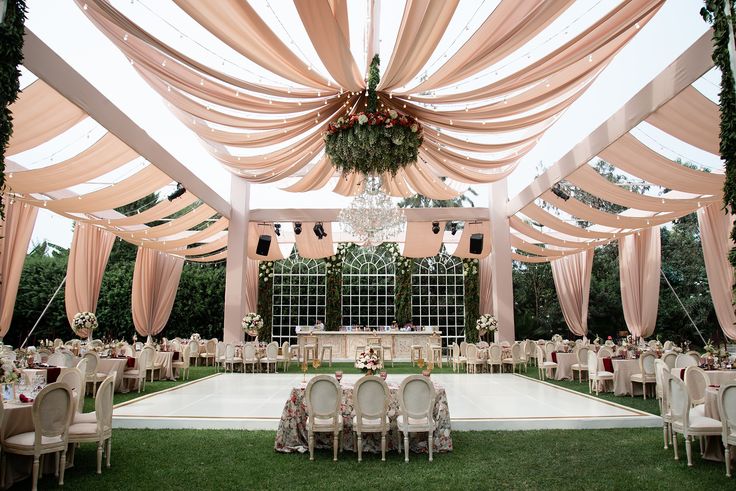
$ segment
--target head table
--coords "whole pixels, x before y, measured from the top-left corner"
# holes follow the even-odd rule
[[[303,330],[297,333],[298,344],[302,350],[308,336],[316,336],[318,350],[324,345],[332,345],[334,360],[354,360],[356,348],[366,346],[369,338],[379,338],[382,346],[391,348],[394,360],[409,360],[411,355],[411,346],[416,345],[426,346],[433,336],[441,336],[441,331],[407,331],[391,330],[363,331],[359,330],[349,331],[333,331]]]
[[[274,447],[276,451],[288,453],[296,451],[305,453],[308,449],[307,416],[305,396],[306,383],[293,388],[283,410],[276,436]],[[433,441],[433,452],[451,452],[453,448],[451,433],[449,409],[445,389],[435,383],[436,398],[433,415],[437,426]],[[341,384],[342,390],[341,412],[343,419],[343,425],[341,437],[341,448],[349,450],[356,450],[356,440],[352,424],[355,413],[353,403],[353,384],[343,380]],[[388,413],[390,429],[387,435],[387,450],[397,449],[401,435],[397,428],[397,418],[399,414],[398,393],[398,384],[388,381],[390,394]],[[381,451],[380,434],[368,433],[363,435],[363,451],[376,453]],[[427,452],[427,441],[426,434],[412,433],[410,437],[410,450],[417,452]],[[315,433],[315,448],[332,448],[332,436],[327,433]]]

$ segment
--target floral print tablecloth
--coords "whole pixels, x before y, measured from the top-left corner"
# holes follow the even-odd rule
[[[302,453],[308,451],[307,414],[305,396],[306,383],[292,389],[284,407],[277,432],[274,447],[276,451],[288,453],[297,451]],[[437,426],[433,439],[433,452],[448,452],[453,450],[449,409],[445,389],[435,384],[436,396],[434,415]],[[343,430],[341,434],[341,447],[346,450],[356,450],[356,436],[353,430],[352,420],[355,414],[353,404],[353,384],[342,382],[342,391],[341,412],[343,419]],[[389,383],[390,394],[388,415],[390,424],[390,429],[387,435],[387,450],[398,450],[401,435],[397,427],[397,418],[399,413],[398,394],[398,385]],[[380,453],[380,433],[363,433],[363,452]],[[410,450],[419,453],[427,453],[427,433],[411,433],[410,438]],[[315,448],[332,448],[332,435],[328,433],[315,433]]]

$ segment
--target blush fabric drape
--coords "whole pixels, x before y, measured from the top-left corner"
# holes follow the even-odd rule
[[[15,201],[5,200],[5,218],[0,229],[0,303],[0,338],[4,337],[10,328],[18,287],[29,242],[35,225],[38,209],[32,206]]]
[[[653,335],[657,316],[660,284],[661,252],[660,231],[658,227],[652,227],[624,237],[619,240],[619,261],[621,294],[625,321],[629,332],[636,337],[647,337]]]
[[[480,304],[479,306],[481,314],[493,312],[492,269],[492,265],[491,256],[489,255],[479,260],[479,284]]]
[[[558,298],[564,318],[571,332],[577,336],[585,336],[588,331],[587,319],[592,266],[594,250],[584,250],[578,253],[573,254],[551,261],[552,274]]]
[[[68,321],[71,325],[75,314],[79,312],[95,312],[99,296],[103,275],[116,237],[110,232],[94,226],[76,222],[67,267],[67,278],[65,286],[65,304]],[[82,330],[77,333],[81,338],[86,338],[89,334],[86,330]]]
[[[144,247],[138,249],[133,277],[132,292],[132,318],[137,333],[142,336],[154,336],[161,332],[165,326],[171,313],[176,295],[185,259]]]
[[[722,330],[729,339],[736,340],[736,315],[733,304],[732,289],[734,282],[734,269],[729,263],[727,257],[729,250],[735,245],[729,236],[735,216],[725,213],[718,204],[712,204],[706,207],[699,209],[697,213],[700,230],[702,247],[710,291],[717,317]]]

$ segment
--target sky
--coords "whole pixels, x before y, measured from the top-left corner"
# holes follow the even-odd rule
[[[167,109],[159,96],[143,82],[121,53],[91,24],[72,1],[30,0],[27,26],[37,35],[185,165],[202,177],[221,197],[229,198],[230,174],[209,155],[194,136]],[[698,14],[701,4],[700,0],[669,0],[651,22],[642,28],[633,41],[629,43],[582,97],[574,103],[548,131],[533,150],[521,160],[519,167],[508,179],[509,196],[513,196],[531,182],[539,167],[548,167],[622,106],[626,101],[706,31],[707,27]],[[191,44],[190,49],[196,49],[197,26],[169,4],[156,0],[115,0],[113,4],[137,20],[145,21],[171,43]],[[285,192],[270,186],[252,185],[251,208],[325,208],[346,206],[350,200],[325,190],[299,194]],[[291,2],[280,3],[258,0],[252,3],[280,36],[297,49],[319,69],[321,64],[295,19]],[[485,17],[498,1],[463,0],[445,38],[427,65],[433,66],[460,44]],[[673,140],[645,123],[633,133],[651,147],[671,158],[684,158],[715,170],[720,166],[719,158]],[[96,134],[94,127],[80,129],[53,144],[23,155],[19,162],[31,166],[47,165],[51,154],[56,160]],[[70,246],[72,232],[71,221],[41,209],[30,245],[46,240],[64,247]],[[610,8],[616,0],[586,1],[575,4],[576,12],[558,25],[550,26],[550,33],[579,29],[586,19]],[[381,54],[387,60],[392,46],[389,39],[398,26],[403,0],[388,4],[400,14],[382,8]],[[366,16],[357,14],[350,18],[354,55],[362,67],[361,41],[359,37]],[[718,73],[709,73],[695,86],[709,97],[717,98]],[[236,66],[226,48],[220,48],[223,69],[256,72],[258,67]],[[477,206],[487,206],[487,186],[473,186],[479,195],[475,200]],[[118,175],[103,176],[97,186],[133,171],[139,162],[120,170]],[[545,30],[530,57],[543,54],[548,34]],[[350,1],[350,12],[360,12],[365,2]],[[181,37],[172,24],[192,33],[192,38]],[[504,64],[513,69],[514,57]]]

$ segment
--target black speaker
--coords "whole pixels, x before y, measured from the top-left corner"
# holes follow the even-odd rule
[[[469,252],[472,254],[481,254],[483,250],[483,245],[484,235],[479,233],[471,234],[469,245]]]
[[[271,243],[271,235],[260,235],[256,249],[256,254],[262,256],[266,256],[268,255]]]

